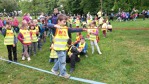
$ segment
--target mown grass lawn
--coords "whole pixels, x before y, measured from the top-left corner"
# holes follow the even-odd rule
[[[107,38],[103,38],[103,37],[100,30],[100,40],[99,45],[103,54],[98,56],[97,51],[92,56],[91,51],[90,43],[91,42],[87,41],[89,47],[88,58],[84,57],[81,57],[81,62],[77,63],[75,72],[70,75],[73,76],[88,79],[106,83],[113,84],[148,84],[149,82],[148,77],[149,79],[149,30],[113,30],[113,32],[112,33],[108,32],[107,36],[109,36]],[[58,77],[45,73],[34,70],[20,66],[13,64],[7,64],[7,62],[1,61],[0,62],[0,84],[9,84],[7,83],[16,84],[84,84],[84,83],[76,81],[66,79]],[[30,62],[21,60],[21,54],[22,46],[19,41],[18,46],[18,62],[50,71],[52,67],[54,64],[48,62],[49,58],[49,40],[47,37],[47,41],[43,46],[42,50],[38,52],[37,56],[32,56]],[[135,28],[133,27],[141,28],[146,27],[144,28],[149,28],[148,24],[149,20],[144,21],[140,19],[140,20],[132,22],[133,21],[127,22],[112,22],[114,28]],[[0,56],[4,58],[8,59],[7,54],[7,50],[5,46],[3,44],[3,37],[4,36],[0,35]],[[67,70],[69,73],[69,64],[67,64]],[[74,39],[76,34],[73,34]],[[137,24],[137,26],[135,25],[133,24]]]

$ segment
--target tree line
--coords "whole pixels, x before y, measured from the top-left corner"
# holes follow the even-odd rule
[[[87,14],[89,11],[92,14],[96,14],[100,9],[101,11],[101,4],[102,6],[102,10],[107,13],[110,12],[118,12],[120,9],[124,11],[129,11],[129,12],[134,8],[140,11],[140,12],[145,9],[146,10],[148,10],[149,8],[149,2],[148,0],[0,0],[0,12],[11,12],[15,10],[22,10],[24,14],[26,12],[27,12],[36,14],[42,12],[48,13],[52,13],[52,12],[55,7],[59,8],[60,11],[65,11],[65,13],[74,14]],[[102,3],[100,2],[102,1]]]

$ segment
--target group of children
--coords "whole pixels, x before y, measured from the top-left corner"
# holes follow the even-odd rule
[[[37,52],[37,47],[39,51],[40,50],[42,45],[42,41],[40,40],[42,40],[44,35],[44,30],[43,32],[44,28],[44,24],[40,23],[43,22],[39,20],[39,21],[35,19],[36,20],[30,20],[32,21],[28,22],[25,20],[22,21],[22,24],[18,31],[15,30],[16,27],[12,27],[13,25],[8,21],[7,20],[5,26],[3,26],[2,33],[4,36],[4,44],[7,45],[7,48],[9,55],[8,53],[8,57],[10,61],[14,61],[17,62],[17,54],[14,54],[14,60],[12,60],[12,56],[10,52],[17,53],[17,41],[19,40],[22,44],[22,60],[25,60],[27,56],[27,60],[29,61],[31,60],[30,56],[32,55],[36,56]],[[9,47],[8,46],[11,46],[11,48]]]
[[[42,45],[42,39],[44,43],[45,41],[46,36],[45,32],[46,34],[45,28],[49,29],[53,27],[56,29],[55,35],[53,37],[52,43],[50,46],[50,57],[49,62],[55,62],[55,64],[52,69],[51,71],[56,75],[58,75],[59,74],[58,69],[60,69],[60,76],[62,76],[66,78],[69,78],[70,76],[66,71],[66,62],[70,62],[70,73],[72,73],[74,71],[76,62],[80,61],[80,55],[85,55],[87,58],[87,49],[88,51],[87,43],[85,40],[86,38],[91,41],[90,42],[92,50],[92,54],[94,54],[94,46],[96,46],[98,53],[98,54],[102,54],[98,45],[99,38],[98,36],[99,32],[99,28],[101,27],[104,35],[106,38],[106,34],[108,27],[112,32],[112,26],[107,25],[109,24],[108,20],[104,20],[103,18],[92,20],[89,19],[89,16],[87,21],[83,21],[83,30],[87,32],[87,37],[85,38],[81,33],[77,33],[76,40],[75,42],[72,42],[71,38],[67,35],[69,35],[69,31],[68,24],[70,24],[70,28],[72,28],[73,23],[76,24],[76,28],[80,29],[79,28],[81,23],[79,17],[77,17],[77,19],[73,21],[70,21],[66,15],[60,14],[59,15],[57,18],[57,24],[46,23],[43,19],[41,20],[32,20],[28,22],[25,20],[22,21],[22,24],[20,28],[19,29],[19,33],[13,30],[15,29],[11,27],[13,26],[7,20],[6,25],[3,29],[2,32],[4,36],[4,43],[7,47],[8,53],[8,57],[10,61],[18,62],[17,61],[17,38],[22,44],[22,60],[24,60],[27,58],[28,62],[29,61],[31,60],[30,56],[32,55],[36,56],[37,52],[37,45],[39,50],[40,50]],[[14,58],[14,60],[13,61],[11,52],[13,52]],[[86,22],[88,22],[88,25],[86,25]],[[17,36],[16,32],[17,33],[19,34]]]
[[[106,38],[106,34],[108,30],[111,32],[112,32],[112,26],[108,19],[108,17],[105,18],[101,17],[100,18],[96,16],[95,15],[93,19],[93,16],[92,19],[90,14],[88,17],[86,17],[82,16],[82,17],[79,15],[75,16],[71,16],[67,17],[69,18],[67,21],[68,26],[72,27],[73,24],[75,24],[77,29],[78,28],[81,26],[83,26],[83,28],[89,28],[89,27],[92,21],[93,22],[94,21],[95,22],[97,27],[102,30],[104,38],[105,36]]]

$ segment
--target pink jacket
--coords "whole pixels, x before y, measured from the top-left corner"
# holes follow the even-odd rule
[[[3,24],[3,22],[4,21],[0,20],[0,27],[1,27],[5,26]]]

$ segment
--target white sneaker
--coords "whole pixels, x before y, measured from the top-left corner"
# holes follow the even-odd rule
[[[54,75],[59,75],[59,72],[57,71],[53,71],[55,70],[51,69],[52,73],[54,73]]]
[[[27,58],[29,62],[31,59],[30,57]]]
[[[99,54],[101,55],[103,53],[100,52]]]
[[[25,58],[26,57],[22,56],[22,60],[25,60]]]

